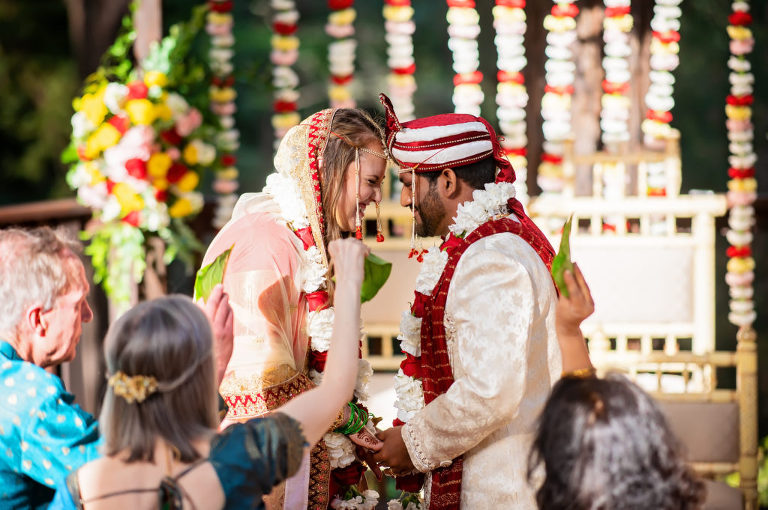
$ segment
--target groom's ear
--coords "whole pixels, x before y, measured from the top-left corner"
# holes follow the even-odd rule
[[[452,168],[447,168],[442,170],[439,180],[439,185],[440,191],[444,198],[451,199],[457,198],[460,192],[460,185],[458,177]]]

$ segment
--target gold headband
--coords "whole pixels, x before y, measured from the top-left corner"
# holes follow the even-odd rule
[[[118,371],[108,379],[108,385],[113,388],[114,393],[124,399],[129,403],[135,402],[140,403],[144,401],[150,395],[158,391],[158,384],[156,378],[152,376],[137,375],[129,376],[122,371]]]

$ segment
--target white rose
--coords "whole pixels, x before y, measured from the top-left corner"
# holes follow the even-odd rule
[[[331,432],[324,435],[323,439],[327,445],[330,459],[331,468],[333,469],[346,467],[355,460],[354,450],[355,450],[354,444],[341,434]]]
[[[400,369],[394,379],[394,385],[397,399],[394,406],[398,409],[397,418],[406,423],[417,411],[424,407],[424,402],[422,382],[412,377],[406,376]]]
[[[310,246],[304,253],[304,263],[301,268],[301,274],[302,288],[304,292],[309,293],[316,291],[325,287],[327,270],[323,264],[322,256],[319,250],[316,246]]]
[[[358,374],[356,386],[353,394],[361,401],[366,401],[369,399],[368,388],[370,378],[373,374],[373,370],[369,362],[364,359],[358,359]]]
[[[387,510],[403,510],[403,507],[401,503],[397,500],[390,500],[387,505]]]
[[[437,283],[442,273],[447,262],[448,256],[445,252],[440,250],[439,247],[431,247],[423,256],[422,268],[417,278],[416,285],[416,290],[423,294],[430,294]]]
[[[332,333],[334,317],[334,312],[332,307],[321,310],[308,313],[307,332],[311,339],[311,348],[316,351],[323,352],[327,351],[330,346],[330,341]]]
[[[116,83],[108,83],[104,91],[104,95],[103,99],[104,103],[112,114],[117,114],[121,112],[123,102],[128,93],[128,87],[122,84]]]
[[[71,122],[74,138],[79,139],[85,138],[89,133],[93,131],[96,127],[87,117],[83,112],[76,112],[71,118]]]
[[[403,311],[400,324],[400,332],[397,338],[401,341],[401,350],[416,357],[421,356],[421,326],[422,320],[416,317],[409,311]]]

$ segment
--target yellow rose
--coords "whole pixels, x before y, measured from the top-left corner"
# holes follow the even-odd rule
[[[330,24],[340,26],[352,24],[355,20],[356,16],[356,12],[354,8],[348,8],[343,10],[333,12],[329,15],[328,20]]]
[[[121,208],[124,213],[128,213],[135,210],[143,210],[145,205],[143,200],[128,183],[120,182],[115,184],[112,190],[112,193],[116,198],[121,207]]]
[[[747,178],[743,179],[732,179],[727,182],[727,186],[730,191],[751,192],[756,191],[757,187],[757,183],[755,178]]]
[[[725,108],[726,115],[729,119],[738,120],[746,120],[750,119],[752,115],[752,111],[750,107],[744,106],[726,105]]]
[[[163,103],[155,106],[155,117],[160,119],[164,121],[170,121],[173,117],[173,113],[170,107],[167,104]]]
[[[351,99],[352,96],[348,87],[344,85],[331,85],[329,89],[329,98],[334,101],[345,101]]]
[[[179,218],[187,216],[193,213],[193,208],[191,203],[188,199],[184,198],[180,198],[170,207],[169,212],[170,216],[174,218]]]
[[[209,96],[212,101],[221,103],[225,103],[230,102],[235,100],[237,96],[235,89],[231,87],[225,87],[221,88],[213,86],[209,88]]]
[[[168,170],[172,164],[172,159],[167,153],[161,152],[153,153],[147,163],[147,171],[148,175],[155,179],[160,179],[165,178]]]
[[[117,144],[121,137],[120,133],[112,124],[106,123],[100,126],[92,135],[96,136],[101,150],[104,150]]]
[[[104,103],[102,94],[85,94],[82,98],[79,105],[81,110],[92,124],[97,126],[103,122],[104,118],[109,111]]]
[[[298,37],[292,36],[273,35],[271,38],[271,45],[273,49],[280,51],[290,51],[297,50],[300,45],[300,41]]]
[[[149,125],[154,122],[156,115],[155,105],[149,99],[132,99],[126,103],[124,107],[134,125]]]
[[[166,74],[159,71],[147,71],[144,76],[144,82],[148,87],[157,86],[162,88],[166,86],[168,82]]]
[[[414,9],[410,6],[397,6],[385,5],[383,9],[383,15],[385,19],[389,21],[400,22],[404,22],[408,21],[412,18],[414,13]]]
[[[729,36],[732,39],[738,40],[751,39],[753,36],[751,29],[743,26],[739,26],[729,25],[726,29]]]
[[[189,143],[185,148],[183,152],[182,156],[185,162],[190,165],[196,165],[198,162],[198,151],[197,146],[193,143]]]
[[[744,258],[738,257],[730,258],[727,264],[727,271],[733,273],[744,273],[749,272],[754,270],[755,266],[755,260],[751,257]]]
[[[156,190],[161,191],[167,190],[170,184],[169,183],[165,178],[159,178],[153,181],[153,185]]]
[[[233,23],[233,18],[231,14],[227,13],[219,13],[211,11],[207,14],[207,21],[210,23],[220,25],[225,25]]]
[[[193,171],[189,171],[182,176],[182,178],[175,185],[183,192],[193,191],[198,186],[199,182],[199,177],[197,173]]]
[[[633,19],[630,14],[626,14],[619,17],[612,17],[604,19],[604,30],[614,30],[623,32],[627,32],[631,31],[633,24]]]
[[[226,180],[234,180],[238,178],[239,174],[238,170],[234,167],[227,167],[216,172],[216,178]]]
[[[276,114],[272,116],[272,127],[275,129],[289,128],[294,126],[298,124],[301,120],[299,114],[296,112],[291,112],[289,113]]]

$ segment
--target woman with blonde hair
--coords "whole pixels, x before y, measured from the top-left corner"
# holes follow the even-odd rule
[[[274,160],[275,168],[261,193],[242,195],[231,218],[210,245],[202,263],[207,264],[231,248],[223,283],[234,311],[234,353],[219,390],[229,407],[224,426],[267,413],[315,385],[328,374],[325,363],[334,316],[330,301],[334,289],[326,249],[335,238],[361,236],[361,222],[366,206],[379,204],[387,161],[382,130],[364,111],[357,109],[329,109],[315,113],[290,130],[282,140]],[[275,490],[267,499],[267,508],[327,508],[334,497],[343,495],[349,486],[358,483],[364,470],[355,445],[376,449],[378,440],[367,432],[368,412],[361,403],[366,399],[366,380],[372,372],[366,361],[360,359],[359,379],[353,400],[333,410],[338,416],[297,474]]]
[[[95,510],[101,508],[265,508],[260,497],[299,470],[308,448],[319,440],[336,417],[338,408],[350,399],[355,384],[363,258],[369,252],[359,241],[351,239],[332,242],[328,247],[337,271],[334,302],[338,307],[328,359],[329,372],[318,387],[308,390],[267,416],[232,425],[220,434],[215,434],[218,424],[215,374],[217,365],[228,361],[227,352],[214,352],[210,324],[198,307],[186,296],[171,296],[143,303],[130,310],[111,326],[104,344],[109,383],[100,420],[106,456],[87,464],[68,477],[66,487],[60,486],[51,508]]]

